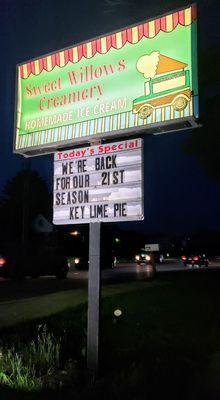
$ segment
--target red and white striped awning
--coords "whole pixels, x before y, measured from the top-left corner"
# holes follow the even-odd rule
[[[56,66],[63,67],[69,62],[75,63],[79,61],[84,57],[88,59],[92,58],[95,53],[104,54],[108,52],[110,48],[120,49],[128,42],[132,44],[138,43],[143,37],[150,38],[154,38],[160,31],[167,32],[173,31],[177,25],[188,26],[197,18],[197,10],[195,4],[190,7],[156,19],[133,27],[128,28],[118,32],[84,43],[71,48],[54,53],[44,57],[19,66],[19,76],[24,79],[30,76],[30,74],[39,75],[43,70],[50,71]]]

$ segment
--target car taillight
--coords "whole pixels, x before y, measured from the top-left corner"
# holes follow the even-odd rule
[[[183,256],[180,258],[184,261],[188,258],[185,256]]]
[[[6,262],[6,260],[2,257],[0,257],[0,266],[3,266]]]
[[[194,256],[193,259],[194,261],[198,261],[199,257],[198,256]]]

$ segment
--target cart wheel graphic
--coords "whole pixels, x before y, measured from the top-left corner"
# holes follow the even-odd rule
[[[152,107],[148,106],[146,106],[142,107],[139,111],[139,117],[143,119],[145,119],[151,115],[153,110]]]
[[[173,107],[175,111],[180,111],[184,110],[187,106],[188,102],[187,98],[183,96],[179,96],[179,97],[175,99],[173,103]]]

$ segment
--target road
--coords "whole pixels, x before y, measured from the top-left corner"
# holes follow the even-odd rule
[[[14,282],[0,278],[0,301],[1,302],[31,297],[37,297],[57,292],[72,290],[83,288],[87,290],[88,278],[88,271],[78,271],[74,269],[71,269],[66,280],[58,280],[53,277],[42,277],[38,279],[30,279],[28,278],[20,282]],[[102,270],[101,275],[102,285],[108,285],[128,282],[145,280],[151,278],[151,266],[145,265],[143,264],[139,266],[134,263],[120,263],[114,269]],[[183,271],[184,268],[181,262],[177,260],[172,260],[156,266],[156,269],[159,277],[162,273]],[[210,262],[209,270],[220,268],[220,259]]]

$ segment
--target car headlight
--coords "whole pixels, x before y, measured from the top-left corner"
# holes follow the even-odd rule
[[[150,255],[146,255],[145,258],[146,261],[150,261],[151,259]]]
[[[135,260],[139,261],[140,260],[140,256],[138,255],[136,255],[135,258]]]
[[[76,263],[74,264],[79,264],[80,263],[80,259],[79,258],[75,258],[74,262]]]

